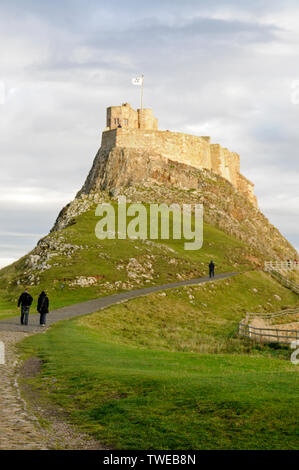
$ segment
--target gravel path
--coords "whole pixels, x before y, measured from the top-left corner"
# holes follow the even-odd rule
[[[42,441],[36,418],[27,411],[25,402],[22,400],[16,379],[16,373],[17,363],[14,345],[28,335],[27,333],[13,332],[6,332],[0,331],[0,341],[5,342],[5,364],[0,364],[0,394],[1,398],[0,407],[0,450],[9,449],[9,450],[18,449],[43,449],[47,448]]]
[[[18,362],[15,345],[27,336],[47,329],[39,327],[39,315],[30,315],[29,320],[29,326],[21,326],[19,316],[0,321],[0,340],[5,344],[5,364],[0,364],[0,450],[52,449],[56,447],[55,440],[52,433],[41,428],[36,417],[27,409],[25,401],[21,397],[17,379]],[[208,277],[140,289],[107,296],[56,310],[51,312],[47,317],[48,326],[61,320],[68,319],[78,316],[91,313],[118,303],[154,292],[182,286],[202,283],[210,281]],[[57,430],[61,428],[61,440],[65,440],[61,448],[99,448],[96,443],[92,443],[88,438],[75,433],[68,425],[55,422],[53,427]],[[236,275],[236,273],[217,274],[213,280],[223,279]]]
[[[75,304],[52,311],[47,316],[47,327],[61,320],[69,319],[78,316],[92,313],[115,304],[146,295],[155,292],[183,286],[203,283],[215,280],[219,280],[231,277],[236,275],[239,273],[223,273],[215,275],[211,280],[208,276],[200,278],[172,283],[129,291],[124,292],[103,297],[77,304]],[[0,320],[0,331],[6,331],[31,332],[33,333],[42,331],[39,325],[39,315],[29,315],[29,325],[25,326],[20,325],[20,317],[12,317],[4,320]]]

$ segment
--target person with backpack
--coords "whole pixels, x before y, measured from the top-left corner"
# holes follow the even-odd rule
[[[215,265],[212,259],[211,262],[209,264],[209,276],[210,278],[214,277],[215,273]]]
[[[21,305],[21,324],[24,325],[28,325],[30,307],[32,303],[33,299],[31,295],[29,294],[27,289],[25,289],[25,290],[20,296],[18,300],[18,309]]]
[[[40,324],[41,326],[45,326],[46,324],[46,316],[48,312],[49,314],[49,300],[47,294],[44,292],[46,291],[42,291],[38,299],[37,310],[40,314]]]

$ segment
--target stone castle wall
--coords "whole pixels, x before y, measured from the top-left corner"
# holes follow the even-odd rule
[[[101,148],[108,150],[116,147],[138,149],[143,152],[145,151],[149,154],[158,154],[168,159],[189,165],[198,169],[205,168],[214,172],[228,180],[237,189],[242,193],[257,207],[257,202],[254,192],[254,185],[240,173],[240,157],[237,153],[232,152],[218,144],[210,144],[210,137],[202,136],[200,137],[187,134],[167,131],[162,131],[151,129],[135,129],[122,127],[104,131],[102,135],[102,143]]]
[[[227,148],[223,148],[220,144],[211,144],[210,147],[212,168],[216,173],[222,176],[231,182],[234,186],[238,186],[238,175],[240,172],[240,157],[237,153],[229,151]]]
[[[179,162],[188,164],[197,168],[206,168],[211,169],[210,146],[209,142],[203,138],[190,135],[166,131],[120,128],[109,131],[103,132],[102,137],[102,148],[122,147],[146,150],[149,152],[154,152],[168,158]]]
[[[125,103],[120,106],[112,106],[107,108],[106,117],[106,130],[118,128],[119,124],[122,128],[137,129],[139,128],[144,129],[158,129],[158,119],[154,117],[152,109],[143,109],[141,112],[141,109],[134,110],[129,103]]]

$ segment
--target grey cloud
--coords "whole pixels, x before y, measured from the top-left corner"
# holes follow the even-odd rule
[[[184,41],[190,35],[193,39],[202,36],[207,36],[209,40],[220,37],[223,41],[228,35],[232,39],[234,35],[245,35],[244,39],[255,40],[259,38],[265,41],[275,38],[275,33],[281,30],[274,25],[264,25],[250,22],[226,19],[217,19],[201,16],[186,20],[184,18],[178,19],[171,25],[150,18],[136,23],[135,25],[131,25],[130,30],[126,31],[122,31],[127,37],[131,37],[138,33],[142,42],[144,36],[147,40],[149,35],[153,38],[156,34],[159,37],[167,37],[169,41],[174,39],[180,41],[183,37]],[[252,34],[252,38],[248,35]]]
[[[152,107],[159,120],[160,128],[211,135],[212,140],[240,153],[243,173],[255,182],[261,207],[278,227],[294,240],[299,236],[295,206],[288,204],[298,193],[298,185],[290,184],[291,174],[298,170],[298,159],[295,150],[299,145],[297,127],[299,107],[290,103],[290,82],[299,78],[299,66],[291,54],[279,54],[280,45],[298,50],[297,38],[284,35],[283,29],[263,22],[264,15],[281,11],[290,15],[297,6],[293,1],[227,1],[224,8],[222,1],[154,1],[150,2],[130,1],[44,1],[1,1],[1,35],[9,61],[0,71],[0,79],[6,80],[8,95],[5,105],[0,105],[0,157],[1,163],[0,188],[1,228],[9,232],[26,232],[28,221],[31,227],[28,233],[47,233],[63,204],[72,199],[83,183],[100,143],[100,133],[105,125],[105,107],[127,101],[135,107],[139,105],[139,90],[131,85],[131,77],[141,72],[145,73],[145,106]],[[3,203],[1,197],[15,187],[30,187],[37,203],[20,205],[15,201]],[[280,210],[270,204],[271,194],[274,199],[279,185],[283,185],[288,199],[280,200]],[[41,212],[43,198],[39,202],[40,187],[49,195],[49,202]],[[29,237],[10,242],[28,251]],[[60,193],[61,202],[53,200],[55,191]],[[3,244],[11,244],[6,235],[2,240]],[[27,47],[18,49],[23,42]],[[31,247],[37,239],[32,237]]]

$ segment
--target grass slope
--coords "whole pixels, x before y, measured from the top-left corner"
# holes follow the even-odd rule
[[[154,293],[110,308],[80,319],[79,324],[97,330],[101,338],[114,342],[132,346],[163,350],[213,353],[226,352],[243,352],[248,350],[246,344],[236,336],[239,321],[244,318],[247,312],[273,312],[288,307],[299,307],[298,295],[280,285],[268,275],[262,272],[249,272],[228,279],[175,289],[168,290],[163,293]]]
[[[184,240],[157,240],[153,241],[131,240],[98,240],[95,235],[95,227],[99,219],[95,215],[95,207],[77,217],[70,226],[61,231],[51,233],[42,240],[50,257],[47,261],[50,268],[43,271],[35,271],[28,267],[28,255],[12,265],[0,270],[0,317],[16,314],[15,304],[24,287],[28,284],[35,301],[40,291],[46,289],[49,295],[52,309],[112,293],[129,289],[202,276],[207,274],[207,266],[211,258],[215,261],[217,272],[242,271],[252,268],[251,256],[256,255],[248,244],[224,233],[220,230],[207,224],[204,225],[204,246],[198,251],[186,251],[183,246]],[[94,285],[83,288],[72,283],[80,277],[94,277],[98,280]],[[72,252],[64,252],[50,247],[53,243],[57,246],[71,245],[79,248]],[[130,268],[133,257],[140,266]],[[136,277],[130,277],[131,270],[135,271]],[[31,310],[35,312],[36,302]],[[32,253],[37,254],[36,249]]]
[[[118,449],[298,449],[298,368],[289,362],[290,353],[286,348],[272,350],[269,346],[253,347],[236,337],[237,324],[247,310],[266,310],[298,305],[297,296],[278,284],[265,274],[251,272],[229,279],[198,286],[175,289],[133,300],[75,320],[59,323],[45,334],[27,338],[21,345],[24,356],[39,356],[43,361],[41,375],[29,380],[30,384],[46,398],[63,407],[70,420],[109,446]]]
[[[298,368],[287,361],[241,355],[211,355],[137,349],[125,345],[112,343],[99,337],[98,333],[78,325],[75,321],[60,323],[45,334],[27,339],[23,345],[27,354],[40,356],[44,361],[41,377],[31,379],[31,384],[45,397],[49,397],[68,412],[72,421],[107,445],[117,449],[298,449],[298,389],[299,383]]]

